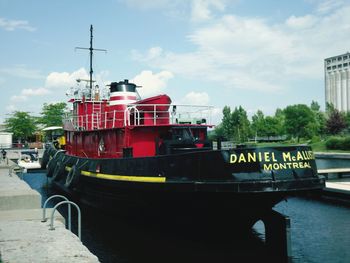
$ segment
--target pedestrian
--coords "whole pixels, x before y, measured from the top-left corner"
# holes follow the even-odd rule
[[[7,152],[3,149],[1,151],[3,162],[5,162]]]

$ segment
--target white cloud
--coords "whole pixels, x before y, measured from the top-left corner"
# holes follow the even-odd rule
[[[173,79],[173,74],[171,72],[167,71],[163,71],[154,74],[153,72],[148,70],[144,70],[139,74],[132,79],[131,81],[137,85],[143,87],[138,90],[141,96],[141,97],[145,98],[146,97],[159,94],[163,92],[167,85],[168,79],[169,81],[172,77]]]
[[[0,73],[6,74],[11,76],[24,78],[33,79],[40,79],[44,78],[44,77],[40,71],[40,70],[33,69],[29,69],[26,65],[16,65],[12,67],[2,68],[0,68]]]
[[[311,27],[316,23],[318,19],[317,17],[313,15],[309,15],[298,17],[297,17],[293,15],[286,20],[286,24],[290,27],[296,29],[302,29]]]
[[[11,104],[6,106],[6,110],[9,112],[12,112],[17,110],[17,107],[15,105]]]
[[[185,95],[185,97],[180,101],[184,104],[199,105],[208,105],[210,100],[209,95],[205,92],[195,92],[193,91],[189,93]]]
[[[27,89],[22,89],[22,90],[19,95],[15,95],[10,98],[11,101],[14,102],[20,102],[27,101],[29,97],[36,96],[44,96],[50,93],[50,92],[48,89],[44,88],[39,88],[35,89],[29,88]]]
[[[37,29],[29,25],[29,22],[24,20],[9,20],[5,18],[0,18],[0,28],[2,28],[7,31],[13,31],[19,29],[25,30],[27,31],[31,31],[31,32],[36,30]]]
[[[120,1],[128,5],[129,7],[141,9],[162,9],[174,6],[184,1],[174,0],[154,0],[150,1],[140,0],[122,0]]]
[[[28,88],[30,89],[23,89],[21,93],[24,96],[43,96],[49,94],[50,92],[49,90],[45,88],[40,88],[34,89]]]
[[[155,59],[161,56],[163,51],[161,47],[157,46],[156,47],[152,47],[148,50],[146,54],[143,54],[136,50],[132,50],[131,53],[132,58],[135,60],[144,61],[146,62],[150,60]]]
[[[259,90],[263,92],[274,92],[292,88],[290,83],[298,79],[311,80],[322,79],[323,71],[322,63],[324,58],[348,51],[346,44],[350,42],[350,35],[345,33],[350,31],[350,5],[343,4],[339,9],[339,1],[333,1],[333,7],[338,5],[338,8],[328,9],[328,13],[319,14],[317,9],[312,13],[299,17],[291,16],[278,23],[272,23],[271,20],[253,17],[244,17],[228,14],[204,24],[197,25],[188,37],[195,47],[192,52],[177,53],[165,50],[160,47],[153,47],[142,55],[141,52],[134,52],[138,55],[133,58],[143,62],[155,68],[172,72],[179,76],[217,82],[222,86],[228,88]],[[326,2],[331,5],[330,1]]]
[[[191,20],[196,22],[201,21],[210,20],[213,16],[213,9],[221,11],[224,11],[225,7],[225,2],[227,1],[221,0],[194,0],[192,1]]]
[[[226,4],[229,0],[148,0],[119,0],[131,8],[134,8],[144,10],[161,10],[162,13],[169,16],[179,18],[190,17],[191,21],[196,22],[200,22],[208,20],[215,17],[215,12],[217,11],[221,12],[225,10]],[[230,0],[232,4],[233,0]]]
[[[53,72],[51,73],[47,76],[45,86],[49,88],[69,88],[73,86],[75,86],[77,78],[78,79],[89,79],[89,75],[88,74],[84,68],[81,68],[71,73],[65,72]]]
[[[10,100],[12,102],[22,102],[27,100],[27,97],[23,95],[15,95],[11,97]]]
[[[316,10],[318,13],[323,14],[330,12],[340,7],[344,4],[344,1],[342,0],[321,0]]]

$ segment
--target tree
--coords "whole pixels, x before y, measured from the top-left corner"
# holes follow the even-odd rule
[[[332,109],[326,122],[326,129],[328,133],[334,135],[338,134],[343,130],[346,128],[346,120],[344,115],[336,109]]]
[[[317,130],[317,134],[322,136],[323,135],[325,134],[326,120],[325,113],[321,111],[320,110],[320,106],[316,101],[312,101],[311,105],[310,107],[313,112],[315,116],[316,123],[315,125]],[[329,107],[328,107],[329,109],[331,108]]]
[[[223,115],[222,126],[223,132],[226,138],[236,140],[234,141],[240,142],[246,142],[251,134],[250,129],[250,123],[248,119],[246,111],[240,106],[235,108],[235,110],[231,112],[231,111],[230,107],[226,106],[225,106],[223,110]]]
[[[281,135],[283,135],[279,133],[280,131],[280,124],[278,118],[270,116],[266,116],[265,120],[266,130],[266,136],[268,136],[268,137]]]
[[[344,117],[345,117],[346,124],[348,131],[350,128],[350,112],[346,112]]]
[[[301,104],[294,105],[288,106],[284,109],[285,120],[285,124],[286,132],[291,136],[297,138],[298,142],[302,137],[306,138],[310,138],[317,133],[315,116],[313,112],[307,105]]]
[[[320,111],[320,104],[319,106],[318,102],[314,101],[312,101],[310,107],[312,111],[316,112]]]
[[[285,115],[283,110],[279,108],[277,108],[274,116],[277,121],[278,124],[277,128],[278,132],[278,135],[282,135],[281,136],[286,134],[285,125]]]
[[[29,137],[32,136],[36,129],[35,121],[34,117],[30,116],[28,112],[16,111],[12,114],[12,116],[6,119],[5,122],[6,127],[7,131],[12,132],[14,136],[14,137],[18,139],[18,141],[24,140],[28,140]]]
[[[258,110],[256,114],[252,116],[252,121],[251,128],[254,133],[259,137],[263,137],[265,136],[269,137],[274,136],[283,135],[283,125],[282,121],[284,121],[284,116],[279,116],[280,112],[274,116],[267,116],[265,117],[262,111]]]
[[[258,137],[266,136],[266,124],[265,117],[262,111],[258,109],[257,113],[252,116],[252,121],[251,128],[255,135],[260,136]]]
[[[233,125],[231,117],[231,111],[230,107],[226,106],[223,109],[223,116],[222,123],[221,123],[224,136],[228,139],[232,139],[233,137]]]
[[[215,129],[208,134],[211,140],[215,140],[220,139],[218,138],[224,139],[225,137],[224,131],[222,123],[221,123],[215,127]]]
[[[41,113],[42,117],[40,117],[39,122],[43,124],[48,127],[51,126],[62,126],[64,111],[66,107],[66,103],[62,102],[60,103],[48,104],[44,103],[43,108]]]

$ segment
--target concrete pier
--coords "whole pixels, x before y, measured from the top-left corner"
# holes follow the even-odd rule
[[[291,227],[290,218],[276,211],[272,210],[267,213],[261,218],[265,226],[265,237],[267,248],[271,250],[276,257],[280,258],[281,262],[289,262],[291,258],[292,254],[291,243],[291,233],[290,229]]]
[[[14,174],[10,174],[10,166],[15,164],[10,161],[8,164],[4,162],[0,164],[0,262],[17,263],[25,262],[48,263],[68,262],[81,263],[89,262],[90,263],[99,262],[98,258],[89,251],[81,242],[77,236],[66,229],[65,225],[64,218],[56,212],[55,221],[55,230],[49,230],[49,221],[42,223],[41,197],[39,193],[32,189],[23,181]],[[47,215],[51,215],[51,209],[48,208]]]
[[[346,178],[342,179],[330,181],[327,181],[326,184],[326,190],[329,191],[339,192],[350,195],[350,178]]]

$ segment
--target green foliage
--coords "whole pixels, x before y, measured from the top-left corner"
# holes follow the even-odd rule
[[[250,123],[248,119],[247,113],[241,106],[237,107],[231,113],[231,111],[230,107],[226,106],[225,106],[223,110],[223,112],[222,127],[224,136],[228,139],[233,140],[237,142],[246,142],[251,134],[250,125]]]
[[[329,116],[326,122],[326,129],[329,134],[334,135],[341,133],[346,127],[346,118],[344,114],[340,112],[336,109],[332,109],[329,113]]]
[[[66,103],[61,102],[63,103],[47,104],[45,103],[42,110],[41,115],[43,115],[39,118],[39,122],[43,124],[47,127],[52,126],[62,126],[62,122],[64,113],[64,109],[67,107]]]
[[[318,102],[314,101],[312,101],[310,107],[312,111],[316,112],[320,111],[320,104],[319,106]]]
[[[350,136],[343,137],[339,137],[333,136],[329,138],[328,138],[325,144],[326,144],[326,148],[332,150],[350,150]]]
[[[217,140],[219,138],[223,138],[225,137],[224,132],[223,126],[222,123],[220,124],[219,125],[215,127],[215,129],[208,133],[208,138],[211,140]]]
[[[284,109],[277,109],[274,116],[265,116],[263,112],[259,110],[251,117],[251,124],[248,119],[246,111],[240,106],[231,111],[230,107],[226,106],[223,111],[223,122],[216,128],[217,134],[223,135],[229,140],[234,140],[237,142],[245,142],[247,138],[260,137],[266,137],[283,136],[288,135],[290,143],[299,143],[302,141],[310,143],[321,150],[333,149],[344,150],[345,148],[350,150],[350,137],[343,140],[333,137],[326,141],[327,134],[336,135],[341,134],[344,136],[350,132],[350,112],[346,113],[340,112],[331,104],[327,103],[325,112],[321,111],[321,108],[317,101],[312,101],[310,106],[302,104],[292,105],[288,106]]]
[[[12,116],[5,120],[5,123],[7,131],[12,132],[14,137],[20,141],[21,139],[26,140],[31,136],[32,136],[36,129],[35,121],[34,117],[30,116],[28,112],[16,111],[10,115]]]
[[[283,119],[278,116],[266,116],[266,118],[262,112],[263,111],[258,110],[256,114],[252,116],[252,122],[251,127],[253,134],[257,135],[259,137],[268,137],[282,135],[282,128],[283,124],[282,123]]]
[[[251,126],[253,133],[259,136],[266,136],[266,124],[265,117],[262,111],[260,110],[258,110],[257,113],[252,116],[252,122]]]
[[[285,119],[285,126],[287,134],[298,139],[296,140],[299,142],[300,138],[304,137],[305,138],[312,138],[313,135],[317,134],[318,126],[316,121],[314,112],[306,105],[301,104],[294,105],[288,106],[284,109]]]
[[[326,132],[326,115],[325,113],[320,111],[320,107],[318,103],[314,101],[312,101],[310,108],[313,112],[315,116],[315,121],[314,128],[315,128],[317,133],[319,136],[323,136]]]

